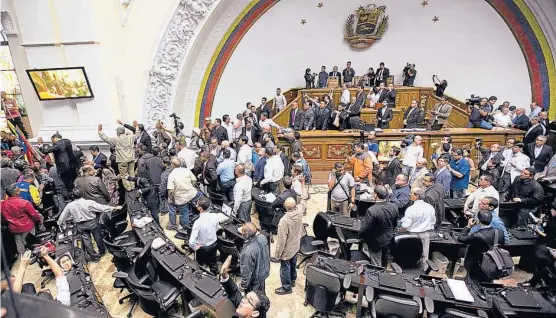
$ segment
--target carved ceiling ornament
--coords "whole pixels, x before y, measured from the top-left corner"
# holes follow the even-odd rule
[[[172,17],[163,37],[155,58],[154,64],[149,72],[149,76],[143,115],[143,122],[145,127],[154,128],[155,124],[158,120],[164,121],[171,112],[173,99],[178,81],[181,74],[181,68],[197,29],[212,7],[219,0],[180,0],[178,7]]]

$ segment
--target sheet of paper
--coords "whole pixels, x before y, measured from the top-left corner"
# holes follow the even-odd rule
[[[465,281],[451,279],[447,279],[447,283],[451,290],[456,300],[461,301],[473,303],[474,299],[467,287]]]
[[[276,199],[276,195],[275,197],[274,193],[268,193],[264,195],[265,201],[268,202],[274,202]]]
[[[232,210],[232,208],[226,204],[224,203],[223,202],[222,208],[221,210],[227,215],[229,216],[231,214]]]

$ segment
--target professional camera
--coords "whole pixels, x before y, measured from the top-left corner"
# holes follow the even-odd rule
[[[400,146],[401,148],[405,148],[413,143],[413,140],[415,136],[416,135],[410,134],[400,141]]]
[[[40,249],[43,245],[44,246],[48,249],[48,254],[52,256],[54,256],[56,250],[54,245],[52,241],[48,241],[43,244],[37,246],[32,250],[29,263],[31,265],[39,261],[40,265],[42,265],[41,267],[48,265],[43,261],[42,261],[40,253]]]
[[[173,113],[168,116],[172,118],[173,118],[174,124],[174,128],[176,135],[183,129],[184,125],[179,121],[180,119],[181,118],[177,116],[176,113]]]
[[[483,147],[483,139],[481,138],[475,138],[475,147],[479,149],[479,148]]]
[[[469,99],[466,99],[466,105],[475,105],[479,104],[482,98],[480,96],[476,96],[473,94],[472,93]]]

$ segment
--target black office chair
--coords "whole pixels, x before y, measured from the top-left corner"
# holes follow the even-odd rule
[[[126,219],[117,221],[119,220],[113,218],[114,215],[111,217],[109,213],[105,213],[100,216],[99,223],[102,231],[103,237],[107,240],[111,242],[118,242],[125,243],[134,242],[138,242],[138,239],[135,234],[134,230],[125,231],[128,225],[128,221]]]
[[[493,297],[492,302],[493,305],[492,310],[492,318],[508,318],[508,316],[501,307],[499,302],[497,298],[495,297]]]
[[[259,220],[261,229],[267,232],[271,235],[271,242],[274,242],[272,235],[277,233],[277,228],[273,222],[275,215],[275,210],[271,207],[272,203],[267,202],[263,200],[256,198],[255,201],[255,209],[259,216]]]
[[[210,201],[211,199],[212,204],[218,206],[218,207],[222,207],[223,203],[228,200],[227,199],[225,195],[216,191],[216,189],[214,189],[208,188],[208,194]]]
[[[327,241],[330,230],[332,226],[332,222],[327,214],[320,211],[315,217],[313,223],[313,227],[314,237],[308,235],[306,229],[308,226],[308,224],[303,223],[304,229],[304,236],[301,237],[300,242],[300,249],[299,251],[304,257],[300,263],[295,268],[300,268],[303,263],[308,261],[314,254],[320,251],[328,251],[329,249],[328,243]]]
[[[394,237],[393,243],[390,248],[390,251],[393,258],[393,262],[397,264],[405,272],[414,275],[419,275],[423,273],[423,268],[420,262],[422,257],[423,249],[421,238],[416,234],[401,234]],[[438,271],[438,267],[432,260],[426,259],[427,267],[425,274],[429,274],[431,270]]]
[[[404,318],[411,318],[422,317],[424,312],[423,303],[419,297],[414,297],[412,298],[396,296],[387,294],[380,294],[376,295],[374,289],[368,285],[365,290],[364,295],[368,303],[369,312],[372,318],[381,317]],[[432,300],[425,296],[425,307],[428,313],[433,311]]]
[[[231,273],[240,273],[239,258],[240,253],[234,241],[229,240],[219,235],[217,237],[217,248],[220,256],[220,260],[223,264],[228,256],[229,255],[233,256],[232,257],[230,268]]]
[[[499,216],[503,221],[507,228],[513,228],[517,222],[518,204],[517,204],[513,202],[500,202],[498,210],[498,214]]]
[[[370,263],[370,259],[362,250],[363,245],[361,241],[355,238],[347,239],[345,237],[342,229],[338,227],[335,227],[336,235],[338,237],[340,249],[340,258],[345,259],[349,261],[357,262],[361,264],[367,262],[365,263]],[[351,248],[353,244],[359,244],[359,250],[352,250]]]
[[[345,293],[342,288],[342,283],[343,283],[338,274],[326,270],[313,265],[309,265],[306,270],[306,278],[305,291],[306,293],[304,305],[311,304],[317,311],[310,317],[318,317],[323,316],[328,317],[331,315],[342,317],[346,317],[345,313],[334,311],[343,301],[345,296]]]

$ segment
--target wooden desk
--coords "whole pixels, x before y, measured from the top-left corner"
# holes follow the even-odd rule
[[[450,128],[438,131],[412,132],[407,132],[396,129],[387,129],[381,132],[377,132],[376,139],[379,143],[381,154],[385,154],[388,150],[391,144],[398,143],[409,134],[419,135],[423,138],[422,145],[424,149],[425,158],[430,158],[435,149],[429,146],[433,143],[439,142],[443,136],[448,135],[452,136],[452,144],[456,147],[460,147],[465,146],[473,148],[471,157],[476,158],[476,151],[474,147],[476,138],[481,138],[485,147],[495,143],[505,144],[507,138],[512,137],[521,140],[524,134],[523,131],[513,129],[497,130],[488,130],[476,128]],[[350,144],[360,141],[360,131],[356,130],[347,130],[343,131],[329,130],[327,131],[300,131],[303,148],[304,156],[310,165],[313,171],[326,171],[330,169],[336,161],[344,161],[346,157],[352,153],[352,148]],[[288,149],[290,146],[290,142],[284,139],[280,139],[280,143]]]

